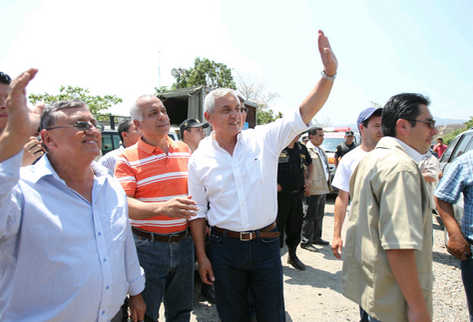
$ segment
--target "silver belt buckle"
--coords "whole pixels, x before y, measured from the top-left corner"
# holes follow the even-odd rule
[[[254,232],[240,232],[240,241],[251,241],[253,238]]]

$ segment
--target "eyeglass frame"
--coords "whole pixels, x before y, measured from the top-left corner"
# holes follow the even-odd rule
[[[434,119],[426,120],[409,119],[405,119],[405,120],[413,122],[420,122],[426,124],[430,129],[434,129],[436,128],[435,123],[436,125],[436,121]]]
[[[70,125],[72,126],[55,126],[48,128],[46,128],[46,130],[50,130],[62,128],[74,128],[80,131],[86,132],[87,131],[93,128],[99,129],[100,126],[95,119],[91,121],[77,121],[73,124]]]

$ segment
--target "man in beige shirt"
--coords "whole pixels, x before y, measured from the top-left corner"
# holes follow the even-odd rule
[[[431,321],[432,315],[432,217],[430,211],[430,201],[422,175],[417,164],[428,150],[433,137],[437,132],[433,118],[427,106],[430,102],[421,95],[408,93],[394,96],[386,103],[382,115],[382,126],[384,136],[373,150],[360,162],[351,179],[350,190],[353,194],[352,212],[349,218],[344,254],[343,273],[344,295],[359,304],[362,321]]]

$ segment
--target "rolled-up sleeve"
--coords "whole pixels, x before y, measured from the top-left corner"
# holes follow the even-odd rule
[[[131,296],[135,296],[143,291],[145,286],[145,279],[144,270],[141,268],[138,260],[136,248],[129,221],[127,221],[127,236],[126,238],[125,253],[126,277],[129,284],[129,288],[128,292]]]
[[[280,151],[286,147],[295,137],[297,135],[308,129],[308,125],[304,123],[300,114],[300,110],[298,109],[284,117],[275,121],[259,127],[257,127],[256,131],[265,131],[265,146],[276,148],[272,152],[279,155]]]
[[[208,198],[206,190],[204,186],[201,182],[198,175],[197,171],[198,171],[193,158],[191,156],[188,166],[188,188],[189,194],[196,203],[199,209],[196,215],[190,218],[190,220],[194,220],[200,218],[206,218],[208,209]]]
[[[458,162],[455,162],[449,167],[444,175],[441,179],[434,193],[437,198],[451,204],[455,204],[458,200],[463,189],[463,179],[467,177],[464,173],[464,168],[462,164]],[[469,175],[471,176],[471,172]]]
[[[20,153],[0,163],[0,239],[16,234],[18,232],[21,215],[21,209],[22,197],[19,191],[18,185],[20,174],[20,169],[22,160],[23,150]]]

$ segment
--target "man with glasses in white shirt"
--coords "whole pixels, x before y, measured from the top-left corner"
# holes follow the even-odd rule
[[[257,320],[262,321],[285,321],[282,273],[279,244],[279,234],[275,222],[277,214],[277,191],[276,187],[278,156],[294,137],[307,129],[307,125],[324,104],[329,95],[337,68],[337,61],[323,32],[319,31],[318,43],[324,69],[322,78],[297,110],[287,116],[272,123],[252,129],[241,131],[241,105],[237,95],[232,89],[218,89],[211,92],[205,97],[205,117],[214,130],[209,137],[202,140],[190,160],[188,173],[189,193],[199,206],[199,212],[192,219],[191,225],[202,281],[209,284],[215,283],[217,299],[217,308],[222,321],[244,321],[248,319],[248,292],[250,288],[255,296]],[[207,255],[204,245],[206,219],[211,227],[210,250]]]

